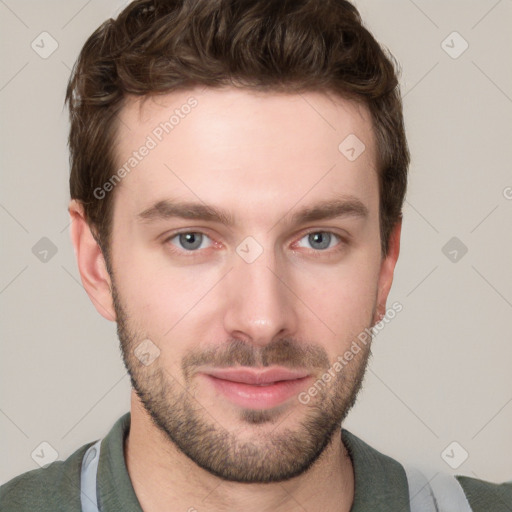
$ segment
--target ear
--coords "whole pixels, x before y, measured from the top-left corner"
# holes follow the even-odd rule
[[[71,218],[71,238],[74,249],[83,286],[98,312],[105,318],[110,321],[116,321],[115,310],[113,306],[111,287],[111,281],[101,249],[93,235],[85,217],[82,204],[75,200],[71,200],[68,208]]]
[[[379,322],[385,315],[387,298],[392,284],[394,271],[400,250],[400,242],[402,222],[401,216],[394,226],[390,234],[388,252],[386,257],[382,259],[382,261],[379,275],[376,314],[375,318],[373,320],[374,324]]]

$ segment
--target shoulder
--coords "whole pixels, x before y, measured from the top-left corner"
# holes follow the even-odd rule
[[[456,478],[462,488],[471,507],[474,512],[487,512],[491,510],[494,512],[510,512],[512,504],[512,481],[501,483],[493,483],[475,478],[457,475]]]
[[[363,502],[365,506],[357,510],[409,510],[409,503],[412,494],[417,505],[425,502],[430,504],[433,496],[445,503],[455,503],[459,499],[465,500],[473,512],[512,512],[512,480],[504,483],[494,483],[471,477],[459,475],[453,476],[445,472],[429,482],[421,469],[400,462],[380,452],[347,430],[343,429],[343,440],[351,456],[356,474],[355,503],[359,504]],[[397,506],[385,508],[384,503],[394,503],[399,498],[406,503],[401,508]],[[368,500],[367,496],[374,496],[373,502]],[[447,510],[460,510],[457,508],[447,508]]]
[[[80,511],[80,476],[81,464],[84,453],[92,443],[88,443],[77,450],[64,461],[56,461],[43,468],[32,470],[17,476],[0,487],[0,507],[3,512],[20,512],[37,510],[42,511]]]

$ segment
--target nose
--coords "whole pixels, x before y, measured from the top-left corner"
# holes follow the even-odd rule
[[[270,251],[264,251],[255,262],[248,263],[236,255],[234,267],[227,277],[224,284],[227,300],[225,304],[224,327],[229,336],[256,345],[263,346],[277,339],[296,335],[298,318],[296,309],[297,299],[288,283],[287,277],[282,265],[279,269],[275,263],[275,259]]]

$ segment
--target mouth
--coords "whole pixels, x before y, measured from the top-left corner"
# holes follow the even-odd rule
[[[260,369],[237,368],[207,369],[200,373],[215,390],[234,404],[241,407],[252,409],[269,409],[282,404],[300,392],[311,378],[311,374],[305,370],[295,370],[279,367]]]

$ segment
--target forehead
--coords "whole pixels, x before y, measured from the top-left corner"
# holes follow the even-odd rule
[[[196,88],[144,99],[128,97],[119,117],[116,151],[118,169],[124,168],[123,177],[116,186],[116,208],[136,214],[161,200],[178,197],[240,210],[263,222],[265,214],[274,216],[298,203],[311,204],[315,199],[334,199],[341,194],[357,197],[371,209],[378,197],[375,142],[370,114],[367,108],[352,101],[318,92],[297,94],[265,93],[233,88],[216,89]]]

